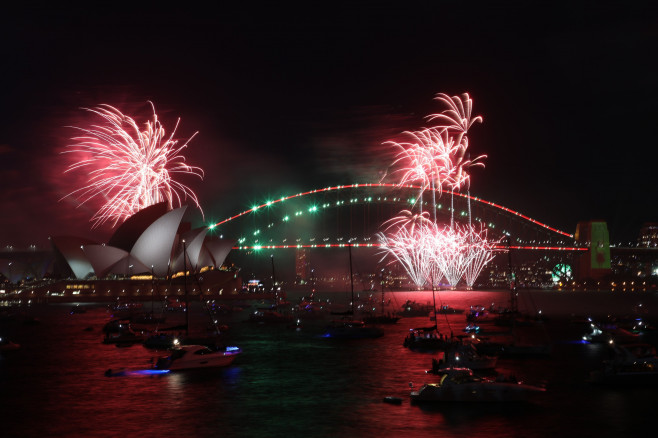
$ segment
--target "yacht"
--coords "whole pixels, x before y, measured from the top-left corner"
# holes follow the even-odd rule
[[[20,345],[9,340],[9,339],[2,337],[0,337],[0,351],[5,351],[16,350],[20,349]]]
[[[658,383],[658,358],[655,347],[651,344],[639,343],[622,345],[613,345],[614,358],[603,362],[603,366],[599,369],[594,371],[590,374],[590,381],[594,383],[630,385],[654,385]]]
[[[545,388],[526,384],[513,378],[506,379],[501,377],[494,379],[475,377],[472,370],[467,368],[446,368],[439,383],[424,384],[417,390],[411,392],[410,396],[413,403],[432,402],[509,402],[530,401],[532,397],[545,392]]]
[[[427,371],[427,373],[442,375],[445,368],[456,367],[468,368],[474,371],[491,370],[495,368],[498,360],[498,356],[480,355],[472,344],[455,344],[444,352],[440,352],[437,358],[432,358],[432,369]]]
[[[213,350],[206,346],[202,345],[183,345],[172,349],[170,354],[157,360],[154,368],[160,370],[178,370],[195,369],[217,367],[223,367],[231,365],[237,356],[241,353],[241,349],[237,347],[227,347],[221,350]]]

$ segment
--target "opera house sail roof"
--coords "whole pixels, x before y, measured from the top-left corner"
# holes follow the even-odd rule
[[[222,266],[235,241],[220,239],[210,239],[207,233],[208,229],[203,227],[183,232],[182,222],[187,206],[167,211],[165,204],[161,203],[142,210],[125,221],[116,231],[107,244],[101,244],[82,238],[67,236],[59,236],[51,238],[51,243],[56,253],[65,260],[74,277],[81,280],[91,276],[101,279],[111,275],[127,277],[143,273],[151,274],[155,277],[164,277],[183,270],[185,266],[189,270],[196,272],[207,267],[218,269]]]

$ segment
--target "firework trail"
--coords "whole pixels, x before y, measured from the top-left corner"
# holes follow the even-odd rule
[[[438,121],[437,127],[447,129],[452,132],[457,133],[456,143],[461,145],[466,137],[467,133],[475,122],[483,122],[482,116],[472,117],[472,106],[473,102],[468,93],[463,93],[461,97],[457,96],[451,97],[444,93],[438,93],[435,99],[445,104],[448,108],[440,113],[427,116],[428,121]],[[466,144],[463,149],[464,152],[468,145]]]
[[[451,196],[451,218],[449,227],[439,228],[436,221],[436,193],[447,187],[453,191],[470,186],[469,168],[484,165],[479,161],[487,156],[482,155],[472,160],[466,152],[469,145],[468,132],[474,123],[483,121],[481,116],[472,117],[472,101],[468,94],[452,97],[441,93],[435,98],[448,107],[440,113],[428,116],[428,120],[437,124],[433,127],[414,132],[403,132],[404,141],[398,142],[390,141],[385,143],[392,145],[397,151],[391,175],[395,177],[398,185],[417,183],[421,187],[417,202],[420,201],[420,215],[415,215],[405,210],[401,216],[389,220],[385,231],[378,234],[385,258],[390,255],[403,266],[414,283],[420,287],[435,279],[444,278],[454,288],[463,277],[470,287],[491,257],[491,246],[486,239],[486,234],[478,233],[470,226],[470,203],[469,208],[469,227],[455,225],[453,200]],[[432,188],[433,223],[422,211],[422,193]]]
[[[401,174],[397,181],[399,185],[411,183],[420,183],[423,191],[433,186],[440,190],[445,183],[453,180],[456,170],[453,165],[453,155],[458,152],[459,148],[449,136],[447,130],[429,129],[414,132],[403,132],[404,137],[409,137],[409,141],[399,143],[391,141],[385,142],[398,150],[393,166],[401,165],[401,167],[393,171],[392,175]]]
[[[469,261],[464,272],[464,278],[469,289],[470,289],[486,264],[493,259],[493,248],[498,242],[488,241],[486,230],[481,226],[479,232],[473,227],[469,225],[468,230],[467,249]]]
[[[195,175],[203,179],[203,172],[201,168],[187,165],[181,152],[197,133],[180,145],[173,139],[180,120],[176,124],[170,135],[166,136],[164,128],[158,119],[153,104],[149,102],[153,110],[153,120],[146,122],[144,130],[140,129],[135,121],[112,106],[104,105],[86,110],[100,117],[103,123],[86,128],[72,127],[83,134],[73,138],[75,144],[68,146],[64,153],[80,153],[84,159],[69,166],[65,172],[83,170],[88,173],[87,184],[64,197],[74,197],[79,200],[81,205],[93,199],[103,199],[104,203],[91,219],[94,228],[109,221],[113,227],[145,207],[164,201],[172,208],[180,206],[182,200],[190,198],[201,211],[197,196],[190,188],[174,179],[175,174]]]
[[[455,287],[463,276],[469,261],[468,253],[465,251],[467,238],[467,232],[458,225],[453,227],[445,227],[436,234],[434,239],[433,258],[433,262],[437,265],[439,270],[450,286]]]
[[[435,232],[436,224],[427,218],[427,212],[415,215],[408,211],[403,211],[400,216],[387,221],[388,225],[385,231],[377,234],[381,245],[382,261],[389,256],[393,258],[392,262],[397,261],[402,265],[412,282],[420,289],[431,279],[440,279],[441,275],[432,262],[431,243]]]
[[[377,234],[381,244],[382,262],[390,255],[393,261],[397,261],[402,265],[411,280],[419,289],[431,282],[436,285],[443,277],[451,287],[456,287],[463,278],[470,289],[484,267],[493,257],[493,248],[496,242],[488,241],[484,228],[477,231],[474,227],[457,225],[441,227],[427,218],[427,212],[415,215],[408,211],[403,211],[401,215],[388,221],[386,230]]]

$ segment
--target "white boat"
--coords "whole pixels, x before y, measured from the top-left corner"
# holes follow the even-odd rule
[[[545,388],[525,384],[514,379],[505,380],[501,378],[491,379],[476,377],[469,368],[447,368],[444,372],[439,383],[424,384],[421,388],[410,393],[411,401],[416,403],[425,402],[511,402],[528,401],[535,395],[545,392]]]
[[[179,370],[229,366],[241,352],[241,349],[237,347],[227,347],[223,350],[213,350],[206,346],[202,345],[182,345],[171,350],[171,354],[167,356],[160,358],[155,365],[154,369],[167,370]]]

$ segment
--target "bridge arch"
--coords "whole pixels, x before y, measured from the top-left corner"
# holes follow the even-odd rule
[[[238,240],[238,246],[337,245],[348,242],[367,245],[374,243],[375,232],[382,231],[381,225],[404,209],[409,209],[421,202],[423,211],[432,211],[431,191],[426,191],[421,201],[417,199],[420,187],[416,185],[401,185],[382,183],[367,183],[365,184],[339,185],[302,192],[266,201],[249,209],[231,216],[210,226],[215,232]],[[448,223],[453,216],[456,222],[467,223],[471,212],[470,220],[485,227],[491,237],[497,239],[507,235],[513,235],[516,244],[551,245],[573,245],[573,235],[543,223],[514,210],[481,198],[458,192],[443,190],[436,202],[437,221]],[[451,197],[454,208],[454,216],[451,207]]]

